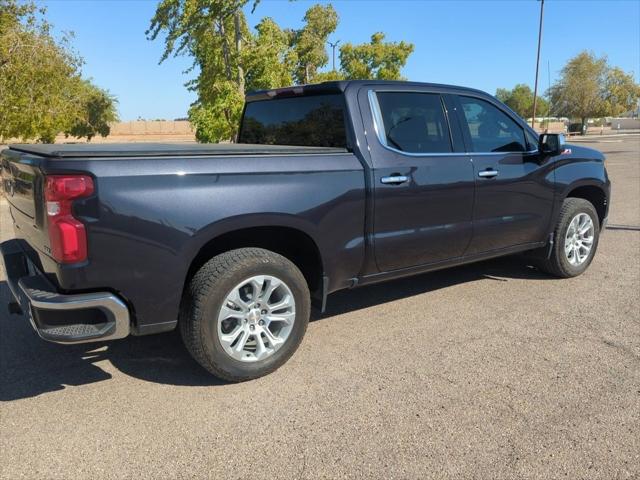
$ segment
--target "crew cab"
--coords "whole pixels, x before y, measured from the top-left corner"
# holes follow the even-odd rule
[[[2,151],[2,178],[16,237],[0,246],[14,300],[9,303],[10,311],[27,313],[36,332],[45,340],[61,343],[101,341],[168,331],[179,327],[188,351],[208,372],[230,381],[241,381],[267,374],[282,365],[296,351],[306,330],[312,304],[323,310],[331,292],[524,251],[523,259],[558,277],[581,275],[593,258],[609,210],[610,184],[601,152],[564,142],[562,135],[538,134],[506,106],[484,92],[463,87],[409,82],[373,81],[339,81],[251,93],[247,97],[236,144],[19,144]]]

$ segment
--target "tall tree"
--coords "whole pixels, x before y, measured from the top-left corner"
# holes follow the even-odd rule
[[[414,49],[414,45],[403,41],[399,42],[384,42],[385,34],[380,31],[372,35],[370,43],[355,45],[346,42],[340,49],[340,60],[343,77],[347,79],[380,79],[397,80],[402,79],[401,70]]]
[[[562,70],[560,78],[550,89],[551,101],[556,114],[580,119],[584,132],[588,118],[615,115],[631,109],[636,105],[640,96],[640,88],[631,75],[625,73],[618,68],[611,68],[608,64],[606,57],[597,57],[592,53],[584,51],[569,61]]]
[[[617,67],[613,67],[608,71],[606,80],[605,95],[605,108],[609,115],[613,116],[617,116],[627,112],[637,107],[640,97],[640,84],[636,83],[632,75],[626,73],[621,69]]]
[[[592,53],[586,51],[579,54],[568,62],[562,70],[560,78],[550,89],[551,101],[557,114],[580,119],[583,126],[583,131],[589,117],[606,115],[603,97],[607,71],[607,61],[604,57],[598,58]]]
[[[188,55],[195,59],[191,70],[198,69],[199,73],[196,79],[187,82],[187,87],[198,94],[198,99],[191,107],[189,116],[195,126],[197,138],[202,141],[217,141],[233,138],[241,111],[245,92],[245,78],[244,69],[241,63],[244,41],[250,35],[242,9],[250,0],[163,0],[159,3],[146,35],[151,40],[155,40],[161,33],[165,34],[165,49],[159,62],[165,61],[169,56]]]
[[[339,72],[320,72],[328,63],[327,40],[337,27],[338,15],[331,5],[313,5],[305,13],[303,26],[296,30],[280,28],[271,18],[264,18],[256,27],[254,33],[247,25],[243,10],[250,0],[161,0],[146,34],[151,41],[163,35],[165,47],[160,63],[171,56],[188,55],[194,59],[190,71],[199,71],[195,78],[187,82],[185,86],[198,94],[189,111],[189,118],[195,127],[197,140],[211,142],[232,139],[236,134],[246,91],[344,78],[400,78],[400,72],[414,46],[405,42],[385,43],[383,33],[374,34],[371,43],[360,45],[347,45],[340,50],[344,68]]]
[[[256,28],[256,35],[252,38],[243,55],[242,60],[246,73],[246,90],[267,89],[280,86],[285,86],[293,84],[293,75],[297,62],[296,51],[290,47],[290,34],[279,27],[272,18],[263,18]]]
[[[32,2],[20,3],[14,0],[0,0],[0,139],[12,138],[33,139],[51,142],[58,133],[69,130],[78,120],[86,115],[88,104],[83,101],[83,92],[90,88],[97,92],[97,88],[81,78],[82,59],[70,47],[71,37],[67,35],[56,41],[51,34],[51,26],[41,18],[45,13],[45,9],[38,9]],[[111,100],[101,108],[108,110],[109,118],[115,118],[115,102],[107,92],[100,91]]]
[[[525,84],[518,84],[511,90],[500,88],[496,90],[496,98],[504,103],[525,119],[532,117],[533,113],[533,92],[529,86]],[[537,102],[537,113],[542,114],[548,111],[548,104],[546,100],[541,97],[538,97]]]
[[[65,130],[65,135],[79,138],[86,137],[88,141],[97,135],[104,137],[108,136],[110,132],[110,123],[119,120],[114,107],[117,102],[116,98],[108,92],[97,87],[87,80],[78,80],[76,83],[76,88],[74,92],[74,97],[77,104],[76,115]]]
[[[304,18],[305,24],[302,29],[292,32],[292,45],[297,57],[297,63],[294,75],[296,82],[300,84],[313,82],[319,70],[328,63],[328,56],[326,47],[329,36],[336,30],[338,22],[338,15],[332,5],[315,5],[308,9]]]

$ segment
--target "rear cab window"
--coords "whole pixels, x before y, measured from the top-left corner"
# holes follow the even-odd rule
[[[237,143],[298,146],[333,147],[347,148],[345,102],[342,94],[323,94],[321,95],[308,95],[247,102],[245,109]]]

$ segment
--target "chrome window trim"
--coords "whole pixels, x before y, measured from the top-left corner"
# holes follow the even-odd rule
[[[378,141],[382,147],[392,152],[412,157],[427,157],[450,156],[484,156],[514,154],[534,154],[539,153],[539,149],[528,151],[485,152],[455,152],[455,151],[443,153],[438,152],[428,153],[419,153],[403,151],[388,145],[386,141],[386,136],[384,133],[384,124],[382,118],[381,109],[377,97],[377,92],[404,93],[416,93],[442,95],[441,93],[435,92],[427,92],[419,90],[395,90],[389,89],[377,90],[369,89],[367,93],[371,113],[373,121],[373,127]],[[483,100],[481,97],[472,95],[462,95]],[[498,109],[501,111],[515,122],[518,123],[502,109]]]
[[[517,151],[495,152],[465,152],[467,155],[472,156],[485,156],[495,155],[518,154],[523,154],[521,155],[539,153],[537,149],[532,151]]]

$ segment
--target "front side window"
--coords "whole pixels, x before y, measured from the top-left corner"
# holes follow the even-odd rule
[[[533,133],[529,130],[525,130],[525,135],[527,140],[528,146],[528,151],[533,151],[538,150],[539,146],[539,140],[538,136]]]
[[[347,143],[346,135],[344,97],[340,94],[326,94],[274,99],[247,103],[241,125],[238,143],[324,147],[346,147]]]
[[[475,98],[459,96],[461,102],[472,143],[472,152],[523,152],[527,150],[523,129],[506,114],[488,102]]]
[[[448,127],[439,95],[410,92],[378,92],[376,96],[380,115],[379,121],[384,125],[378,125],[384,143],[388,146],[404,152],[413,153],[444,153],[452,151]]]

